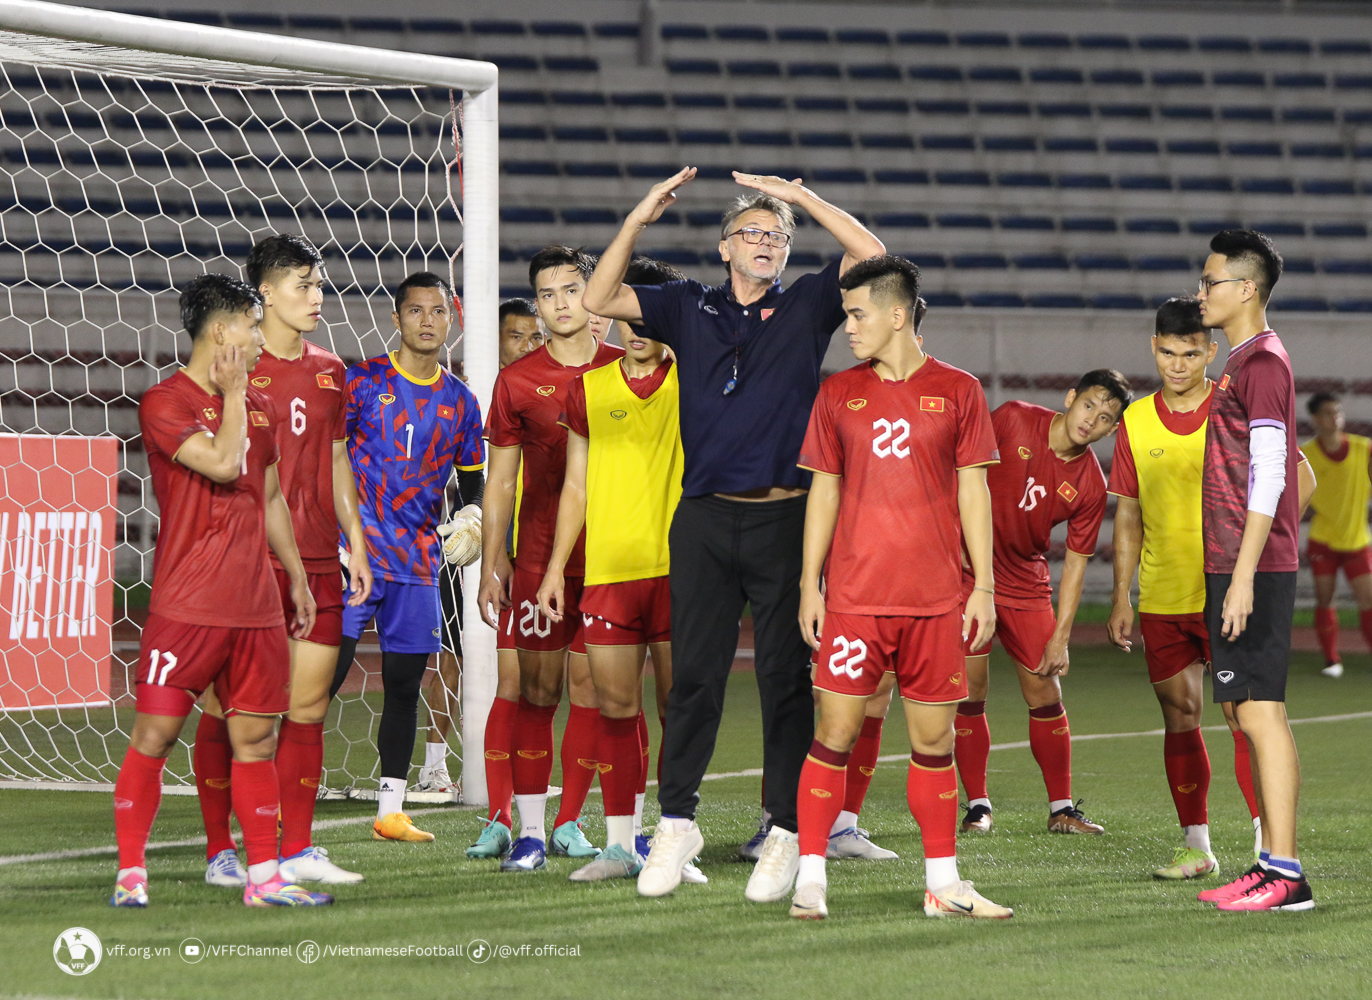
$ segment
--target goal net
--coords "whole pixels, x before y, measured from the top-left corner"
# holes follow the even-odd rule
[[[328,287],[323,323],[310,338],[352,362],[395,347],[390,294],[406,273],[428,269],[450,277],[463,293],[466,339],[456,325],[449,340],[485,410],[494,378],[497,292],[495,70],[490,64],[255,34],[19,0],[0,0],[0,276],[9,307],[0,312],[0,712],[0,781],[113,782],[132,722],[139,639],[151,580],[159,515],[136,422],[143,391],[172,373],[189,353],[178,315],[178,288],[206,270],[237,275],[252,243],[278,231],[304,234],[325,256]],[[364,636],[358,664],[327,722],[324,784],[333,789],[376,786],[375,733],[381,698],[379,659]],[[468,631],[463,734],[478,748],[494,685],[494,640],[479,626]],[[191,784],[191,718],[165,770],[169,784]],[[484,774],[467,775],[467,800],[484,800]],[[477,622],[469,585],[466,622]]]

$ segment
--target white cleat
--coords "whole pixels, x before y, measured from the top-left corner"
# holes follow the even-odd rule
[[[450,776],[445,761],[431,768],[426,766],[421,768],[415,790],[420,792],[441,793],[453,795],[455,799],[460,787]]]
[[[799,868],[799,848],[798,835],[774,826],[768,835],[759,858],[749,879],[745,891],[745,898],[755,903],[770,903],[782,901],[793,887]]]
[[[673,892],[683,880],[683,869],[704,847],[703,836],[693,819],[685,830],[670,830],[666,821],[659,821],[652,839],[650,851],[638,876],[637,886],[639,894],[648,897],[659,897]]]
[[[794,895],[789,916],[799,919],[821,920],[827,918],[827,890],[826,886],[811,882],[798,886]]]
[[[1336,663],[1328,666],[1321,671],[1322,675],[1331,678],[1339,678],[1343,675],[1344,667],[1342,663]]]
[[[700,870],[694,862],[688,862],[682,867],[681,881],[690,884],[708,884],[709,880],[707,876]]]
[[[879,847],[870,840],[867,831],[852,827],[830,835],[826,851],[826,859],[833,860],[852,858],[871,860],[891,860],[899,857],[895,852]]]
[[[225,849],[214,856],[208,863],[205,878],[207,884],[220,887],[243,888],[247,886],[248,878],[246,869],[241,862],[236,851]]]
[[[966,917],[996,919],[1006,919],[1013,916],[1013,910],[990,901],[975,891],[971,881],[961,880],[935,891],[926,890],[924,898],[924,913],[931,917]]]
[[[282,859],[279,863],[280,881],[291,884],[309,881],[330,884],[355,884],[366,880],[362,874],[345,870],[333,863],[329,858],[327,849],[317,846],[312,846],[289,858]]]

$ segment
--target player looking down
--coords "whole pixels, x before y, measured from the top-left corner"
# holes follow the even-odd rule
[[[826,852],[830,831],[843,803],[848,759],[863,724],[867,704],[886,672],[896,672],[913,751],[907,779],[908,805],[919,828],[925,856],[924,911],[929,916],[1011,917],[1012,910],[989,901],[959,876],[956,857],[957,779],[952,762],[956,706],[968,694],[961,647],[970,638],[979,647],[994,631],[991,497],[986,484],[986,467],[997,462],[996,442],[982,388],[975,377],[925,354],[913,322],[919,271],[903,258],[883,255],[856,263],[840,280],[850,345],[862,364],[827,379],[819,389],[799,461],[815,473],[807,504],[799,622],[804,640],[820,652],[815,684],[820,691],[815,736],[801,771],[798,799],[800,856],[791,916],[818,920],[827,916]],[[959,597],[963,546],[973,566],[974,587],[965,599]]]
[[[241,281],[222,275],[204,275],[189,282],[180,295],[181,320],[193,344],[187,365],[146,392],[139,403],[139,422],[161,517],[148,619],[142,633],[137,673],[135,721],[114,790],[114,819],[120,859],[112,906],[145,907],[148,903],[145,847],[160,804],[162,770],[197,696],[213,685],[225,715],[231,749],[232,810],[242,828],[248,861],[243,900],[249,906],[311,906],[332,903],[331,895],[312,893],[284,880],[278,866],[276,741],[275,720],[290,709],[290,656],[281,599],[268,554],[269,545],[289,578],[295,638],[307,637],[315,626],[315,604],[292,531],[291,516],[276,470],[279,457],[271,399],[249,385],[249,375],[263,350],[259,294]]]

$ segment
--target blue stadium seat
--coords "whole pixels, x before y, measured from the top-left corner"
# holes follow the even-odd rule
[[[1160,70],[1152,72],[1152,81],[1155,86],[1204,86],[1205,80],[1203,73],[1191,70]]]
[[[1078,36],[1077,43],[1081,49],[1107,50],[1129,50],[1132,46],[1131,39],[1126,35],[1103,34],[1089,34]]]
[[[723,94],[674,94],[672,100],[675,107],[702,108],[727,108],[727,100]]]
[[[978,214],[950,213],[938,215],[936,219],[939,226],[945,228],[955,228],[988,229],[992,228],[992,221],[989,216]]]
[[[946,114],[965,115],[971,112],[969,102],[957,100],[915,100],[915,109],[924,114]]]
[[[1044,150],[1048,152],[1098,152],[1098,142],[1095,138],[1075,137],[1049,137],[1044,140]]]
[[[1214,109],[1207,105],[1164,105],[1159,108],[1159,112],[1163,118],[1183,120],[1209,120],[1214,118]]]
[[[602,127],[594,126],[562,126],[553,128],[553,137],[561,142],[580,142],[601,143],[609,141],[608,130]]]
[[[555,212],[549,208],[515,207],[503,206],[500,210],[500,219],[502,223],[529,224],[551,224],[556,222]]]
[[[618,224],[621,220],[619,213],[607,208],[573,208],[562,210],[563,222],[570,224]]]
[[[885,30],[873,29],[854,29],[839,29],[834,32],[834,37],[837,42],[848,44],[862,44],[889,45],[891,41],[889,34]]]
[[[1107,153],[1124,154],[1156,154],[1160,151],[1158,141],[1150,138],[1112,138],[1106,140],[1105,147]]]
[[[1372,89],[1372,74],[1336,74],[1334,78],[1334,86],[1338,89]]]
[[[848,66],[848,74],[851,79],[860,80],[900,80],[902,76],[900,68],[890,64],[853,64]]]
[[[1126,103],[1105,103],[1098,106],[1099,115],[1104,118],[1152,119],[1152,108],[1149,104]]]
[[[853,144],[852,136],[845,132],[800,132],[797,137],[799,144],[803,147],[832,148],[851,148]]]
[[[1288,312],[1329,312],[1329,304],[1325,299],[1317,297],[1302,297],[1292,298],[1279,296],[1269,307],[1277,311]]]
[[[1028,134],[1024,136],[986,136],[981,139],[983,149],[990,151],[1035,151],[1037,147],[1037,138]]]
[[[1220,152],[1219,143],[1213,140],[1173,140],[1166,143],[1167,152],[1176,155],[1200,155],[1217,156]]]
[[[730,76],[743,77],[778,77],[782,75],[782,69],[780,63],[769,60],[738,60],[728,62],[727,67]]]
[[[720,61],[708,59],[666,59],[669,73],[680,75],[721,75]]]
[[[1322,270],[1327,274],[1364,275],[1372,274],[1372,260],[1338,259],[1329,259],[1322,262]]]
[[[900,212],[889,212],[887,213],[878,213],[873,217],[873,221],[877,226],[895,228],[928,228],[930,224],[929,216],[922,213]]]
[[[617,128],[614,133],[615,141],[623,143],[641,143],[662,144],[669,143],[672,139],[667,129],[659,128]]]
[[[928,172],[923,170],[881,169],[874,171],[873,176],[878,183],[885,184],[920,185],[927,185],[930,180]]]
[[[1030,296],[1026,299],[1028,307],[1037,308],[1070,309],[1085,308],[1089,305],[1083,296],[1067,293],[1045,293]]]
[[[217,11],[168,11],[166,15],[168,19],[189,23],[194,23],[213,26],[222,26],[224,22],[223,15]],[[340,30],[343,26],[341,18],[329,18],[334,24],[299,24],[299,18],[292,16],[287,16],[287,23],[293,28],[318,28]]]
[[[1248,142],[1231,142],[1226,145],[1227,152],[1232,156],[1257,157],[1280,157],[1282,153],[1282,145],[1278,142]]]
[[[1131,266],[1127,257],[1117,254],[1098,253],[1078,254],[1075,263],[1080,270],[1100,270],[1119,271],[1130,270]]]
[[[1332,39],[1321,42],[1320,47],[1322,53],[1328,55],[1372,55],[1372,43],[1366,40],[1344,39]]]
[[[1028,117],[1031,113],[1031,108],[1028,102],[1018,101],[989,101],[987,102],[979,102],[976,106],[978,114],[988,116],[1011,116]]]
[[[836,79],[842,76],[841,68],[838,63],[820,62],[792,62],[787,65],[787,72],[790,77],[797,78],[831,78]]]
[[[1056,228],[1054,219],[1044,216],[1002,216],[998,221],[1001,229],[1016,231],[1051,231]]]
[[[780,110],[786,108],[786,101],[784,97],[774,95],[756,94],[736,94],[733,98],[733,104],[735,108]]]
[[[1106,217],[1068,217],[1062,219],[1061,226],[1062,230],[1068,232],[1116,232],[1118,227],[1115,219]]]
[[[822,267],[826,262],[823,256],[819,253],[808,251],[793,251],[789,256],[788,261],[792,266],[807,267]]]
[[[721,213],[717,211],[691,211],[684,214],[687,225],[696,228],[709,228],[719,226],[722,218]]]
[[[1372,299],[1347,299],[1338,301],[1333,304],[1333,310],[1340,312],[1356,312],[1365,313],[1372,312]]]
[[[410,31],[415,34],[448,34],[453,35],[465,33],[466,28],[463,22],[448,18],[416,18],[409,22]]]
[[[554,91],[550,94],[552,103],[567,106],[604,106],[607,102],[605,95],[597,91]]]
[[[794,138],[790,132],[770,130],[739,130],[738,135],[738,142],[743,145],[754,145],[778,147],[794,145]]]
[[[853,168],[816,168],[813,172],[813,179],[820,183],[834,183],[863,184],[867,182],[867,175],[865,170]]]
[[[682,129],[677,131],[677,140],[679,144],[708,145],[729,145],[732,141],[730,133],[724,130],[708,129]]]
[[[1284,263],[1284,271],[1292,273],[1315,274],[1317,269],[1314,261],[1308,258],[1289,258]]]
[[[1110,175],[1102,173],[1065,173],[1058,176],[1058,187],[1066,189],[1107,189],[1111,187],[1112,183]]]
[[[1149,308],[1149,304],[1142,296],[1130,294],[1103,294],[1090,297],[1090,304],[1092,308],[1101,309],[1128,310],[1143,310]]]
[[[945,82],[960,82],[963,78],[963,71],[960,67],[939,65],[929,66],[911,66],[908,71],[911,78],[917,80]]]
[[[1314,158],[1341,159],[1346,157],[1348,153],[1348,147],[1341,143],[1292,143],[1290,149],[1292,157],[1301,158]]]
[[[668,40],[706,40],[710,37],[708,30],[704,25],[686,24],[664,24],[661,28],[661,38]]]
[[[923,292],[922,296],[930,307],[937,308],[959,308],[965,304],[963,297],[957,293],[949,292]]]
[[[1241,71],[1216,71],[1212,73],[1212,81],[1215,86],[1257,88],[1264,88],[1267,82],[1265,73],[1260,72],[1245,70]]]
[[[922,148],[932,150],[973,150],[977,147],[975,137],[969,135],[922,135],[919,140]]]
[[[610,100],[613,105],[620,107],[665,107],[667,103],[666,95],[655,92],[632,92],[628,93],[617,93],[610,95]]]
[[[1232,191],[1234,187],[1233,179],[1227,176],[1188,176],[1179,178],[1178,186],[1181,191],[1198,191],[1219,192]]]
[[[939,170],[934,173],[935,181],[941,185],[960,186],[988,186],[992,183],[988,172],[975,170]]]
[[[979,308],[1023,308],[1026,304],[1024,299],[1018,294],[1005,292],[991,292],[989,293],[974,293],[968,296],[966,300],[967,304]]]
[[[1135,233],[1158,233],[1177,234],[1181,232],[1181,225],[1174,218],[1134,218],[1125,220],[1125,231]]]
[[[914,149],[914,142],[911,136],[903,134],[862,134],[859,139],[861,145],[865,148],[906,149]]]
[[[1204,52],[1251,52],[1253,47],[1251,42],[1248,38],[1240,37],[1203,37],[1198,40],[1198,48]]]
[[[1032,33],[1028,34],[1021,34],[1018,39],[1019,46],[1023,48],[1044,49],[1069,49],[1072,44],[1070,36],[1056,33]]]
[[[555,37],[586,37],[587,29],[583,23],[574,21],[535,21],[530,24],[530,29],[535,36]]]
[[[527,140],[531,141],[546,140],[548,131],[543,126],[535,125],[519,125],[501,124],[499,131],[500,140]]]
[[[502,162],[502,170],[508,174],[518,176],[558,176],[560,172],[556,163],[549,161],[522,161],[508,160]]]
[[[1006,66],[986,66],[982,67],[972,67],[966,72],[969,80],[981,82],[1008,82],[1018,83],[1023,81],[1023,73],[1018,67]]]
[[[1093,70],[1090,77],[1092,84],[1118,86],[1140,86],[1144,84],[1144,77],[1141,71],[1130,69]]]
[[[1331,108],[1319,108],[1289,107],[1282,109],[1282,120],[1290,122],[1313,123],[1319,122],[1321,123],[1334,122],[1336,118],[1335,110]]]
[[[1322,196],[1343,195],[1351,195],[1355,193],[1355,186],[1353,182],[1348,180],[1320,179],[1303,180],[1300,186],[1303,193]]]
[[[853,105],[860,111],[878,113],[892,113],[905,114],[909,112],[909,102],[901,98],[856,98]]]
[[[1342,120],[1347,124],[1372,124],[1372,109],[1345,109],[1342,116]]]
[[[600,162],[568,162],[564,164],[564,172],[571,177],[618,177],[622,175],[622,168],[618,163]]]
[[[793,104],[796,110],[809,111],[846,111],[848,107],[848,98],[824,96],[820,97],[798,96],[793,99]]]
[[[1005,172],[997,175],[996,180],[997,184],[1002,187],[1034,187],[1045,188],[1053,186],[1053,180],[1050,174],[1042,172]]]
[[[1081,70],[1073,68],[1058,67],[1031,68],[1029,76],[1030,80],[1037,83],[1062,84],[1079,84],[1084,82],[1084,76]]]
[[[948,266],[947,262],[943,255],[928,252],[903,255],[920,269],[941,269]]]
[[[817,43],[826,43],[830,41],[830,35],[827,29],[808,27],[778,27],[775,32],[776,40],[782,42]]]
[[[715,37],[722,41],[765,42],[769,40],[771,36],[767,28],[757,25],[722,25],[715,28]]]
[[[1011,42],[1010,35],[998,32],[969,32],[956,35],[958,45],[964,47],[987,48],[1008,48]]]
[[[1288,89],[1309,89],[1314,88],[1323,89],[1327,87],[1328,83],[1326,76],[1322,73],[1304,72],[1294,72],[1290,73],[1276,73],[1273,77],[1274,87]]]
[[[1274,236],[1306,236],[1306,229],[1304,223],[1289,221],[1266,221],[1251,223],[1249,228]],[[1364,226],[1362,236],[1367,234]],[[1352,233],[1348,235],[1356,235]]]
[[[285,20],[281,15],[268,13],[232,12],[227,14],[226,19],[229,25],[233,27],[259,29],[277,29],[285,27]]]
[[[485,60],[496,64],[502,72],[525,72],[536,71],[539,67],[538,60],[534,57],[521,54],[488,54],[481,57]]]
[[[1186,271],[1192,270],[1193,265],[1187,257],[1178,255],[1168,255],[1166,256],[1141,256],[1135,259],[1134,266],[1136,270],[1153,272]]]
[[[1053,102],[1037,104],[1037,111],[1041,117],[1091,117],[1091,106],[1084,102]]]
[[[544,92],[535,90],[518,90],[502,89],[499,94],[500,104],[547,104],[547,96]]]
[[[661,248],[648,251],[646,255],[661,262],[679,266],[697,266],[702,263],[701,254],[693,250],[678,248]]]
[[[1015,266],[1020,269],[1029,270],[1070,270],[1070,263],[1064,254],[1056,253],[1037,253],[1020,255],[1014,258]]]
[[[641,28],[638,23],[630,22],[601,22],[593,25],[592,30],[597,37],[606,38],[640,38]]]
[[[471,30],[474,34],[487,35],[520,36],[526,34],[525,24],[517,21],[503,20],[475,20],[470,23]]]
[[[1369,231],[1366,224],[1354,222],[1352,223],[1314,223],[1313,228],[1314,234],[1321,237],[1344,238],[1367,238]]]
[[[1236,219],[1210,220],[1201,219],[1188,221],[1187,230],[1192,234],[1206,236],[1212,236],[1216,233],[1226,230],[1243,228],[1243,223]]]
[[[970,253],[954,255],[950,261],[954,267],[960,269],[983,269],[1000,270],[1007,269],[1009,264],[1005,256],[1001,254],[989,253]]]
[[[902,31],[897,34],[896,39],[899,44],[930,47],[945,47],[951,45],[951,39],[948,33],[940,31]]]
[[[566,73],[586,73],[599,71],[599,61],[593,58],[578,56],[544,56],[543,60],[544,66],[549,72]]]
[[[1258,50],[1267,53],[1306,55],[1311,53],[1312,49],[1311,43],[1305,39],[1279,38],[1258,40]]]
[[[1182,36],[1142,36],[1137,39],[1138,48],[1143,51],[1189,51],[1191,47],[1191,42],[1189,38]]]
[[[1274,120],[1274,111],[1271,107],[1249,106],[1229,106],[1220,108],[1220,117],[1225,120],[1256,121],[1265,121],[1269,122]]]

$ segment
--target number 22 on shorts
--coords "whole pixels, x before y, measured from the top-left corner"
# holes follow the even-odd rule
[[[839,635],[834,638],[835,651],[829,659],[829,670],[835,676],[846,675],[855,681],[863,675],[861,665],[866,659],[868,651],[865,642],[860,639],[848,640],[845,636]]]

